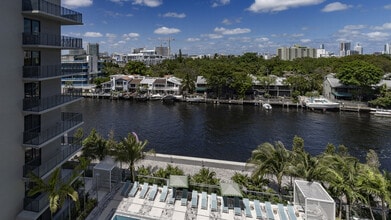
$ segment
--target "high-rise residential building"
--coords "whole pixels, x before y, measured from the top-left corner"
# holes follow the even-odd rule
[[[87,46],[87,55],[96,56],[98,59],[99,55],[99,44],[97,43],[91,44],[93,43],[88,43]]]
[[[355,53],[362,55],[363,53],[363,48],[360,44],[356,44],[355,48],[353,49],[357,52]]]
[[[61,25],[82,25],[82,15],[74,11],[61,7],[61,0],[2,0],[0,10],[0,16],[2,23],[1,41],[0,46],[7,53],[2,53],[0,60],[0,89],[1,93],[0,122],[0,146],[1,150],[0,159],[1,174],[0,187],[0,219],[50,219],[48,195],[44,193],[39,193],[32,196],[27,194],[33,184],[30,180],[28,174],[32,173],[46,181],[57,167],[59,168],[82,147],[71,137],[75,128],[83,124],[82,115],[78,113],[61,112],[63,106],[80,100],[82,96],[61,94],[61,77],[74,74],[80,69],[76,66],[70,71],[62,71],[61,66],[61,49],[82,49],[82,39],[61,36]],[[67,200],[54,218],[63,216],[70,204]],[[61,169],[61,177],[64,182],[69,178],[70,170]]]
[[[340,54],[341,57],[351,55],[351,43],[349,42],[342,42],[341,41],[340,46],[339,50]]]
[[[293,60],[297,58],[302,58],[306,57],[315,58],[317,57],[317,50],[314,48],[305,47],[296,45],[292,46],[294,47],[285,48],[287,47],[279,48],[277,50],[277,56],[282,60]]]
[[[384,45],[384,49],[383,54],[387,54],[390,55],[391,53],[391,45],[388,43]]]

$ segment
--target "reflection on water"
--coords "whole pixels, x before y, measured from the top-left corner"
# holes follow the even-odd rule
[[[245,161],[250,157],[252,149],[265,142],[282,141],[287,148],[291,148],[293,137],[297,135],[304,138],[306,150],[315,155],[321,153],[327,144],[331,143],[336,145],[343,144],[349,148],[351,154],[363,160],[369,147],[377,151],[383,167],[391,171],[391,163],[389,159],[391,155],[391,118],[381,118],[372,116],[368,114],[363,114],[344,112],[329,112],[323,113],[313,112],[295,108],[290,109],[274,107],[272,111],[266,111],[257,106],[198,104],[176,103],[172,105],[165,105],[158,101],[148,102],[117,101],[90,99],[86,99],[79,103],[66,107],[66,111],[82,112],[85,122],[84,131],[89,132],[91,128],[96,128],[102,135],[106,135],[110,130],[114,130],[117,136],[123,137],[134,130],[139,136],[141,140],[148,140],[148,147],[153,148],[159,153],[173,154],[239,161]]]

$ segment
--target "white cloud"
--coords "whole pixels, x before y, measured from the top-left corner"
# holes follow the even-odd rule
[[[87,37],[102,37],[103,35],[101,33],[97,32],[87,32],[82,36]]]
[[[390,34],[382,32],[370,32],[365,34],[368,38],[368,40],[375,41],[384,41],[388,39],[389,39]]]
[[[127,33],[129,34],[124,34],[123,37],[124,37],[127,38],[125,37],[132,38],[138,38],[140,35],[137,33]]]
[[[377,26],[372,29],[377,30],[391,30],[391,23],[386,23],[381,26]]]
[[[72,8],[83,7],[87,7],[92,5],[93,4],[93,0],[63,0],[62,5],[63,3],[63,6]]]
[[[175,34],[180,32],[180,30],[176,28],[161,27],[157,29],[153,32],[156,34]]]
[[[163,3],[162,0],[133,0],[133,4],[136,5],[144,5],[150,7],[157,7],[161,5]]]
[[[287,10],[287,9],[292,8],[319,4],[325,1],[326,0],[255,0],[255,1],[247,10],[258,13],[265,12],[275,12]]]
[[[185,18],[186,16],[186,14],[182,13],[179,14],[174,12],[169,12],[164,14],[163,13],[162,17],[166,17],[181,18]]]
[[[229,35],[242,34],[251,32],[251,30],[247,28],[242,28],[228,29],[221,27],[217,27],[213,30],[216,32],[218,32],[224,35]]]
[[[228,25],[232,24],[232,22],[228,19],[224,19],[222,22],[223,24]]]
[[[301,39],[300,41],[303,43],[308,43],[312,41],[311,39]]]
[[[115,3],[122,4],[125,2],[130,1],[128,0],[110,0],[110,1]]]
[[[384,8],[388,10],[390,10],[391,8],[391,4],[387,5],[385,5]]]
[[[298,38],[298,37],[302,37],[305,35],[301,33],[294,33],[296,34],[292,34],[291,37]]]
[[[106,33],[105,36],[109,38],[115,38],[116,36],[116,34],[110,33]]]
[[[189,42],[195,42],[200,41],[200,38],[187,38],[186,41]]]
[[[219,39],[223,37],[222,35],[218,34],[204,34],[201,36],[206,37],[207,37],[211,39]]]
[[[265,37],[259,37],[261,38],[257,38],[253,41],[260,42],[265,42],[269,41],[269,38]]]
[[[335,3],[331,3],[325,6],[322,10],[324,12],[332,12],[337,11],[348,10],[346,9],[353,7],[350,5],[345,4],[338,2],[333,2]]]
[[[226,5],[230,3],[230,0],[214,0],[212,4],[212,8],[213,7],[223,6]]]

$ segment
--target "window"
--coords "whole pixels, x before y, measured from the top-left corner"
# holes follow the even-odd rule
[[[24,84],[24,93],[25,93],[24,97],[27,98],[39,98],[40,96],[40,82],[29,82]]]
[[[40,64],[40,51],[24,51],[24,66],[39,66]]]
[[[27,33],[37,34],[37,36],[40,32],[40,21],[28,19],[26,17],[24,20],[24,32]]]
[[[41,148],[37,149],[38,148],[27,148],[25,152],[25,163],[28,164],[37,166],[41,165]]]

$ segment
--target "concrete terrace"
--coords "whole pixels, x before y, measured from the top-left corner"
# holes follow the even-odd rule
[[[143,199],[141,195],[142,189],[142,184],[140,184],[137,192],[134,197],[125,197],[121,195],[122,189],[117,192],[101,213],[98,219],[100,220],[111,219],[113,215],[120,215],[140,219],[160,219],[185,220],[190,219],[194,220],[223,219],[231,220],[232,219],[259,219],[257,216],[256,206],[253,200],[249,200],[249,208],[247,212],[245,204],[241,200],[241,210],[236,214],[234,213],[234,209],[228,209],[228,213],[223,211],[223,199],[221,196],[217,196],[217,211],[212,210],[212,195],[207,195],[206,209],[202,209],[201,201],[202,199],[202,193],[199,192],[197,196],[198,200],[195,207],[192,207],[192,200],[190,192],[185,206],[181,204],[181,200],[176,199],[174,204],[169,204],[168,200],[172,197],[172,189],[168,189],[168,195],[164,201],[159,201],[162,193],[162,187],[159,187],[156,195],[153,200],[149,200],[149,194],[151,193],[152,185],[149,186],[146,196]],[[281,213],[277,204],[272,204],[271,207],[272,212],[268,214],[273,216],[268,218],[266,203],[260,202],[260,209],[258,209],[261,213],[264,219],[286,220],[291,219],[289,216],[288,206],[284,206]],[[295,217],[299,220],[303,219],[304,213],[293,207]]]
[[[87,219],[105,219],[109,220],[114,215],[118,215],[127,216],[138,219],[171,219],[175,220],[188,219],[266,219],[285,220],[304,219],[306,214],[310,213],[318,219],[328,219],[320,209],[319,201],[315,199],[316,207],[311,210],[307,210],[303,203],[293,206],[284,206],[280,204],[271,204],[266,201],[251,200],[244,198],[240,200],[240,208],[235,209],[231,206],[239,207],[235,205],[233,199],[225,200],[226,197],[203,193],[198,190],[197,197],[197,202],[192,204],[192,191],[189,191],[186,202],[182,205],[180,188],[177,190],[175,202],[171,204],[167,201],[173,196],[173,189],[169,187],[165,199],[161,201],[160,197],[165,189],[161,186],[154,189],[151,183],[143,190],[142,187],[144,183],[140,182],[134,195],[129,195],[133,187],[131,182],[118,184],[108,191],[100,187],[97,192],[94,188],[93,178],[87,178],[86,189],[89,190],[91,198],[98,198],[99,204],[90,214]],[[203,158],[199,158],[173,155],[157,154],[152,156],[148,156],[143,160],[136,163],[136,167],[144,166],[149,167],[153,170],[166,167],[168,163],[173,166],[177,166],[184,171],[185,175],[193,175],[199,171],[202,167],[206,167],[215,172],[221,183],[232,183],[231,176],[238,172],[249,175],[252,169],[244,163]],[[284,177],[283,182],[288,183],[289,177]],[[156,194],[150,198],[151,192],[156,190]],[[269,176],[270,180],[274,180],[274,176]],[[335,209],[331,209],[330,213],[334,213]],[[230,207],[227,212],[227,207],[226,203]],[[141,191],[143,191],[143,195],[141,199]],[[216,198],[212,203],[212,197]]]

